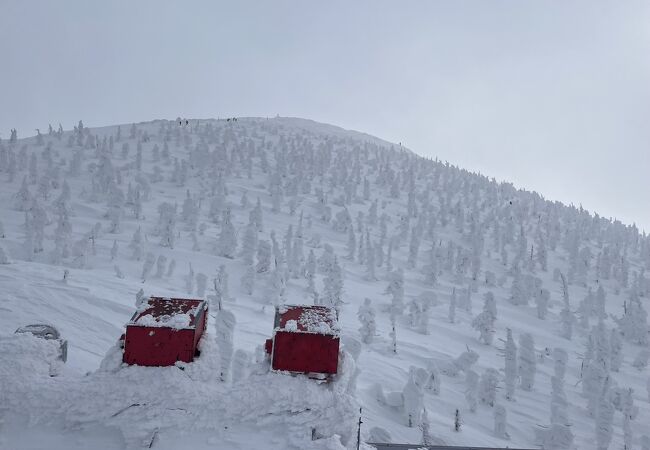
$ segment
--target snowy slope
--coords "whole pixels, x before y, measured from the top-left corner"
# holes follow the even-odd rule
[[[421,443],[422,431],[399,404],[406,385],[406,400],[426,409],[431,436],[448,444],[536,447],[535,431],[551,424],[552,348],[564,348],[569,356],[564,384],[574,448],[596,448],[596,426],[583,393],[581,372],[590,330],[597,322],[596,313],[583,315],[588,289],[605,288],[606,334],[622,335],[614,318],[623,315],[623,303],[636,295],[647,310],[650,285],[643,272],[650,267],[650,240],[634,227],[596,217],[583,210],[545,201],[542,197],[439,162],[425,159],[374,137],[307,120],[241,118],[235,122],[218,120],[163,121],[70,131],[0,143],[0,246],[11,262],[0,266],[0,352],[3,361],[17,361],[0,368],[0,448],[179,448],[189,442],[197,448],[354,448],[359,407],[363,407],[363,439],[377,438],[375,427],[388,431],[393,442]],[[221,359],[214,342],[214,308],[200,361],[185,369],[122,367],[115,363],[114,345],[135,307],[135,294],[141,289],[149,295],[210,296],[221,264],[228,275],[229,296],[223,306],[236,315],[234,347],[247,353],[250,362],[226,383],[216,377]],[[343,298],[339,306],[345,352],[341,377],[327,386],[299,377],[270,373],[259,348],[272,331],[274,303],[312,303],[313,297],[304,274],[310,249],[318,259],[330,244],[343,273]],[[472,369],[480,375],[490,368],[499,370],[498,404],[506,407],[508,440],[494,433],[494,407],[482,403],[471,413],[466,400],[466,370],[454,376],[445,373],[453,360],[469,348],[480,356]],[[646,347],[625,338],[622,348],[623,363],[618,371],[606,371],[611,386],[631,389],[636,412],[627,435],[637,447],[650,419],[648,368],[631,364]],[[261,199],[263,229],[255,235],[268,243],[275,231],[279,265],[256,275],[252,296],[240,284],[247,267],[242,253],[250,213]],[[513,400],[506,399],[504,341],[510,328],[518,346],[521,333],[530,333],[535,341],[537,371],[531,392],[517,387]],[[55,324],[69,342],[69,360],[59,377],[48,377],[46,344],[12,333],[20,325],[41,321]],[[485,292],[495,294],[497,314],[492,345],[481,343],[470,323],[481,312]],[[356,312],[368,297],[376,314],[376,331],[354,362],[361,326]],[[413,401],[407,386],[411,366],[437,372],[440,393],[417,385]],[[391,246],[391,267],[404,272],[404,310],[391,301],[387,255]],[[571,316],[576,318],[570,340],[562,335],[563,288],[557,269],[567,278]],[[230,209],[236,244],[234,258],[222,257],[224,212]],[[327,269],[319,263],[314,286],[322,302],[330,291]],[[171,234],[166,235],[159,208],[165,202],[177,206]],[[623,447],[623,413],[614,412],[612,448]],[[539,319],[535,301],[543,288],[551,294],[547,317]],[[145,267],[161,256],[167,258],[161,276]],[[432,246],[436,263],[435,282],[428,278]],[[374,278],[368,269],[368,242],[374,250]],[[526,301],[510,301],[520,282]],[[456,408],[463,420],[460,432],[452,430]],[[391,315],[396,323],[396,354],[391,339]],[[453,322],[449,319],[453,291],[457,301]],[[350,260],[349,235],[355,235],[354,256]],[[208,280],[205,292],[198,290],[201,274]],[[139,228],[143,244],[131,245]],[[284,262],[290,225],[289,260]],[[621,331],[637,323],[628,319]],[[470,288],[471,305],[463,302]]]

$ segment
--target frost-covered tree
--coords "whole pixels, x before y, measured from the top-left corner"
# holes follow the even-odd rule
[[[167,259],[164,255],[159,255],[156,261],[156,269],[155,278],[161,279],[164,276],[166,267]]]
[[[419,426],[422,435],[421,438],[421,444],[425,446],[434,445],[434,440],[431,434],[430,429],[430,424],[427,412],[425,407],[421,417],[421,422]],[[381,442],[387,442],[386,440]]]
[[[610,334],[609,344],[610,352],[610,367],[613,372],[618,372],[623,361],[623,343],[620,331],[612,327]]]
[[[154,254],[150,252],[147,252],[143,264],[142,272],[141,277],[143,281],[143,282],[147,280],[155,263],[156,259]]]
[[[596,411],[603,385],[609,376],[609,365],[611,358],[609,343],[609,336],[603,321],[600,319],[598,325],[593,327],[587,342],[587,349],[583,360],[582,371],[582,376],[583,394],[588,398],[588,410],[591,415]]]
[[[405,416],[409,427],[419,426],[421,422],[421,415],[423,408],[423,396],[422,387],[418,385],[415,379],[415,371],[411,367],[408,380],[402,392]]]
[[[27,211],[30,207],[32,203],[32,196],[29,191],[26,177],[24,177],[22,181],[21,187],[18,192],[14,196],[14,208],[19,211]]]
[[[510,439],[509,433],[508,435],[507,430],[507,411],[503,405],[498,404],[494,409],[494,430],[495,436],[504,439]]]
[[[189,263],[189,270],[188,274],[185,279],[186,283],[185,288],[186,288],[186,292],[191,295],[194,291],[195,273],[193,269],[193,267],[191,263]]]
[[[141,260],[144,254],[144,242],[141,229],[139,226],[134,233],[130,242],[129,247],[132,251],[132,259],[139,261]]]
[[[606,379],[601,391],[596,394],[599,396],[599,402],[597,407],[595,424],[596,444],[597,450],[606,450],[608,449],[612,439],[613,429],[613,419],[615,411],[615,408],[610,399],[609,386],[610,384],[609,379]]]
[[[621,318],[615,319],[618,325],[621,333],[626,340],[639,345],[646,345],[648,342],[648,332],[647,313],[642,304],[636,287],[631,289],[630,299],[624,303],[624,313]]]
[[[0,245],[0,264],[10,264],[11,262],[8,255],[6,251],[2,245]]]
[[[423,269],[425,277],[425,283],[431,286],[435,286],[437,282],[438,278],[438,264],[436,250],[436,245],[435,241],[434,241],[430,250],[429,255],[429,261],[427,265]]]
[[[494,322],[495,324],[497,314],[496,303],[492,292],[487,292],[484,297],[484,303],[483,310],[480,314],[476,316],[472,322],[472,327],[480,332],[479,340],[488,346],[492,344],[494,332]]]
[[[111,249],[110,255],[111,261],[114,261],[117,257],[118,256],[119,248],[118,244],[116,240],[114,240]]]
[[[519,338],[519,365],[518,370],[520,378],[520,384],[523,391],[532,391],[535,382],[536,368],[536,358],[533,336],[529,333],[522,333]]]
[[[231,220],[231,213],[230,208],[226,208],[223,213],[221,227],[221,231],[218,238],[216,249],[217,255],[232,259],[234,257],[237,246],[236,230]]]
[[[219,269],[215,278],[213,281],[214,292],[215,292],[211,300],[214,306],[214,309],[221,309],[221,305],[225,302],[230,300],[228,282],[228,275],[225,265],[220,265]]]
[[[254,266],[250,265],[251,266],[247,266],[241,278],[241,285],[244,292],[248,295],[252,295],[254,290],[256,270]]]
[[[261,240],[258,242],[257,255],[256,273],[266,273],[270,270],[271,260],[271,246],[268,241],[264,240]]]
[[[573,326],[576,320],[570,305],[568,285],[567,281],[563,274],[561,274],[563,294],[563,308],[560,313],[561,327],[561,335],[566,339],[571,340],[573,332]]]
[[[516,388],[518,372],[517,369],[517,347],[514,341],[511,329],[507,328],[507,335],[504,352],[505,358],[505,388],[506,386],[505,394],[507,400],[514,400],[515,388]]]
[[[371,304],[371,300],[369,298],[365,298],[363,304],[359,308],[357,316],[361,324],[360,330],[361,340],[366,344],[371,344],[374,338],[376,331],[375,315],[376,315],[375,311]]]
[[[366,246],[367,251],[366,258],[366,280],[371,281],[375,281],[377,280],[375,272],[376,262],[376,250],[374,246],[370,242],[367,233]]]
[[[338,309],[342,305],[343,285],[343,277],[342,270],[335,255],[331,266],[325,274],[323,281],[324,286],[323,297],[323,301],[325,305],[336,307]]]
[[[176,267],[176,263],[175,259],[171,259],[170,263],[167,270],[166,278],[171,278],[173,275]]]
[[[457,289],[453,288],[452,293],[450,297],[450,301],[448,311],[448,318],[450,323],[455,323],[455,316],[457,300],[456,290]]]
[[[414,226],[411,235],[411,239],[409,245],[409,253],[407,263],[408,267],[412,269],[417,266],[417,262],[420,244],[420,234]]]
[[[398,269],[389,275],[389,284],[386,290],[387,294],[391,295],[391,314],[397,316],[403,314],[404,308],[404,275],[402,269]]]
[[[251,212],[249,216],[250,221],[254,223],[256,227],[258,232],[263,232],[263,215],[260,198],[258,196],[256,203],[256,205]]]
[[[314,251],[310,249],[308,256],[307,261],[305,265],[305,277],[307,280],[308,285],[307,286],[307,291],[312,294],[316,293],[315,292],[315,279],[317,267],[316,259]]]
[[[496,402],[496,392],[499,381],[499,373],[496,369],[488,368],[481,375],[479,383],[479,399],[481,403],[493,407]]]
[[[551,380],[552,391],[551,396],[551,425],[559,425],[568,426],[568,414],[567,416],[568,402],[564,390],[564,381],[556,376],[553,376]]]
[[[347,249],[347,253],[346,258],[353,261],[355,259],[356,243],[356,238],[355,233],[353,227],[350,227],[348,231]]]
[[[515,272],[514,278],[512,283],[511,290],[510,302],[515,305],[528,305],[528,290],[525,281],[524,277],[517,266]]]
[[[135,307],[139,309],[140,307],[146,299],[145,293],[143,289],[141,289],[143,288],[139,289],[135,296]]]
[[[476,412],[478,401],[479,376],[474,370],[468,370],[465,375],[465,398],[467,402],[469,410],[472,412]]]
[[[553,450],[571,450],[574,437],[570,425],[567,412],[568,402],[564,390],[564,378],[568,357],[567,353],[564,349],[558,348],[553,349],[554,369],[554,375],[551,379],[552,392],[551,395],[551,404],[550,425],[542,430],[536,429],[536,435],[537,441],[544,449]]]
[[[596,292],[595,300],[595,304],[594,306],[596,315],[599,319],[602,318],[604,319],[606,316],[605,306],[606,302],[606,293],[601,283],[598,288]]]
[[[541,289],[538,295],[535,296],[536,308],[538,318],[544,320],[546,317],[548,310],[548,305],[550,298],[550,291],[546,289]]]
[[[648,365],[648,361],[650,358],[650,349],[644,348],[639,351],[633,361],[632,366],[641,371],[645,369]]]
[[[229,381],[234,348],[233,340],[234,330],[236,323],[235,315],[231,312],[227,310],[222,309],[217,312],[215,324],[216,332],[216,341],[219,354],[219,363],[220,372],[219,377],[222,382]]]
[[[396,355],[397,351],[397,332],[396,327],[397,329],[396,318],[396,314],[392,313],[390,315],[390,319],[391,331],[389,332],[389,336],[391,339],[391,349]]]
[[[257,246],[258,242],[257,231],[254,223],[250,222],[247,227],[245,231],[244,236],[242,240],[242,247],[241,254],[244,264],[250,266],[254,264],[254,258],[257,251]]]

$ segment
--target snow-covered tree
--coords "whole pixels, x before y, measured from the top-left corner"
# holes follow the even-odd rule
[[[550,291],[546,289],[541,289],[538,295],[535,296],[536,308],[538,318],[544,320],[546,317],[548,310],[548,305],[550,298]]]
[[[494,296],[492,292],[487,292],[484,297],[484,303],[483,310],[480,314],[476,316],[472,322],[472,327],[480,332],[479,340],[487,345],[491,345],[494,333],[494,324],[496,320],[497,311]]]
[[[233,340],[234,330],[236,323],[236,319],[234,314],[227,310],[222,309],[217,312],[215,324],[216,332],[216,342],[219,353],[220,371],[219,377],[222,382],[229,381],[234,348]]]
[[[404,310],[404,275],[402,269],[399,269],[389,274],[389,284],[386,290],[386,293],[391,295],[391,315],[402,315]]]
[[[170,263],[167,270],[166,278],[170,278],[172,277],[176,267],[176,263],[175,259],[171,259]]]
[[[610,399],[609,390],[609,379],[606,379],[601,391],[596,394],[599,396],[599,402],[597,406],[595,423],[596,445],[597,450],[606,450],[608,449],[612,439],[613,429],[613,420],[615,409]]]
[[[347,248],[347,253],[346,258],[353,261],[355,259],[356,243],[356,238],[355,233],[353,227],[349,227],[348,233]]]
[[[189,263],[189,271],[187,276],[186,277],[185,282],[186,280],[185,288],[187,293],[191,295],[194,291],[195,273],[193,269],[193,267],[191,263]]]
[[[479,376],[476,372],[472,370],[468,370],[465,375],[465,398],[467,402],[469,410],[472,412],[476,412],[478,401]]]
[[[244,292],[248,295],[252,295],[253,293],[255,281],[256,270],[254,266],[250,265],[251,266],[247,266],[241,278],[241,285]]]
[[[423,408],[423,396],[422,387],[418,385],[415,379],[415,371],[411,367],[408,380],[402,392],[404,405],[404,411],[407,421],[408,427],[419,426],[421,422],[421,416]]]
[[[612,327],[609,341],[610,357],[610,367],[613,372],[618,372],[623,361],[623,343],[620,331]]]
[[[360,306],[357,314],[361,325],[360,330],[361,340],[366,344],[372,343],[376,332],[375,311],[371,304],[371,300],[368,298],[364,298],[364,303]]]
[[[210,297],[210,302],[211,300],[213,310],[221,310],[224,302],[230,300],[229,294],[228,279],[228,275],[225,265],[220,265],[219,269],[215,278],[213,281],[214,295]]]
[[[481,403],[493,407],[496,402],[496,392],[499,381],[499,373],[496,369],[488,368],[481,375],[479,383],[479,399]]]
[[[336,307],[338,309],[342,305],[343,285],[343,277],[342,270],[335,255],[332,265],[325,274],[323,281],[324,286],[323,297],[323,301],[325,305]]]
[[[421,422],[419,426],[422,435],[421,438],[421,444],[425,446],[434,445],[434,440],[431,434],[430,429],[430,425],[426,408],[424,408],[421,417]],[[381,441],[384,442],[389,442],[387,441]]]
[[[256,273],[266,273],[270,270],[271,258],[271,246],[268,241],[264,240],[261,240],[258,242],[257,255]]]
[[[234,257],[237,246],[236,230],[231,220],[231,213],[230,208],[226,208],[223,213],[221,225],[221,231],[218,238],[216,249],[217,255],[232,259]]]
[[[504,439],[511,439],[507,431],[507,412],[504,406],[498,403],[494,409],[494,430],[495,436]]]
[[[14,196],[14,206],[16,210],[21,211],[27,211],[31,207],[32,201],[32,196],[29,191],[26,177],[24,177],[22,181],[21,187],[18,192]]]
[[[629,300],[624,303],[624,313],[622,317],[616,320],[619,326],[620,332],[626,340],[639,345],[646,345],[648,342],[648,332],[647,313],[642,304],[636,288],[632,288]]]
[[[448,318],[450,323],[455,323],[455,316],[457,300],[456,290],[457,289],[453,288],[452,293],[450,297],[450,302],[448,310]]]
[[[159,255],[156,261],[156,269],[155,278],[161,278],[164,276],[166,267],[167,259],[164,255]]]
[[[11,262],[8,255],[6,251],[2,245],[0,245],[0,264],[10,264]]]
[[[242,240],[242,247],[241,254],[244,264],[249,266],[254,264],[254,258],[257,251],[257,246],[258,242],[257,231],[254,223],[250,222],[247,227],[245,231],[244,236]]]
[[[527,391],[532,391],[535,382],[536,368],[536,357],[533,336],[529,333],[522,333],[519,338],[519,365],[518,370],[520,377],[520,382],[522,390]]]
[[[130,242],[129,247],[132,251],[132,259],[139,261],[141,260],[144,254],[144,242],[141,229],[139,226],[134,233]]]
[[[143,281],[147,280],[155,263],[156,259],[154,254],[150,252],[147,252],[145,256],[145,261],[144,259],[141,277]]]
[[[571,340],[573,332],[573,326],[576,320],[570,305],[568,285],[567,281],[563,274],[561,274],[563,294],[563,308],[560,313],[560,317],[562,330],[561,335],[566,339]]]
[[[514,400],[514,396],[518,373],[517,368],[517,347],[514,341],[511,329],[507,328],[507,337],[504,350],[505,360],[505,385],[506,389],[505,394],[507,400]]]

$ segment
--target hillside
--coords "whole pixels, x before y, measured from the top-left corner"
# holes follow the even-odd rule
[[[159,120],[139,124],[70,130],[0,141],[0,264],[0,360],[0,448],[179,448],[191,443],[193,448],[355,448],[359,407],[363,412],[362,440],[421,443],[426,422],[432,441],[453,445],[573,448],[650,448],[643,423],[650,423],[650,392],[647,312],[650,293],[650,238],[636,228],[461,169],[364,134],[302,119],[240,118],[236,120]],[[139,290],[149,295],[202,297],[211,301],[211,318],[200,360],[184,369],[127,367],[116,364],[115,345],[134,310]],[[330,384],[270,372],[261,347],[272,332],[274,305],[314,303],[337,306],[344,352],[340,376]],[[12,335],[18,326],[38,322],[53,323],[69,342],[69,360],[54,378],[46,361],[53,349],[31,337]],[[226,382],[216,376],[224,362],[213,338],[218,303],[235,314],[235,361]],[[495,430],[495,416],[506,412],[506,434]],[[462,421],[460,432],[453,431],[456,409]]]

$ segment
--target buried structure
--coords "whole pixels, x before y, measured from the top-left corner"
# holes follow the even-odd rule
[[[167,366],[174,365],[177,361],[191,362],[199,355],[198,344],[205,330],[207,323],[207,305],[205,300],[176,298],[152,297],[142,303],[126,326],[126,332],[124,336],[124,344],[123,363],[145,366]]]
[[[323,306],[300,306],[284,305],[276,308],[273,336],[266,341],[265,348],[270,357],[272,370],[308,374],[316,378],[324,378],[337,373],[339,352],[339,329],[337,321],[337,313],[335,309]]]

